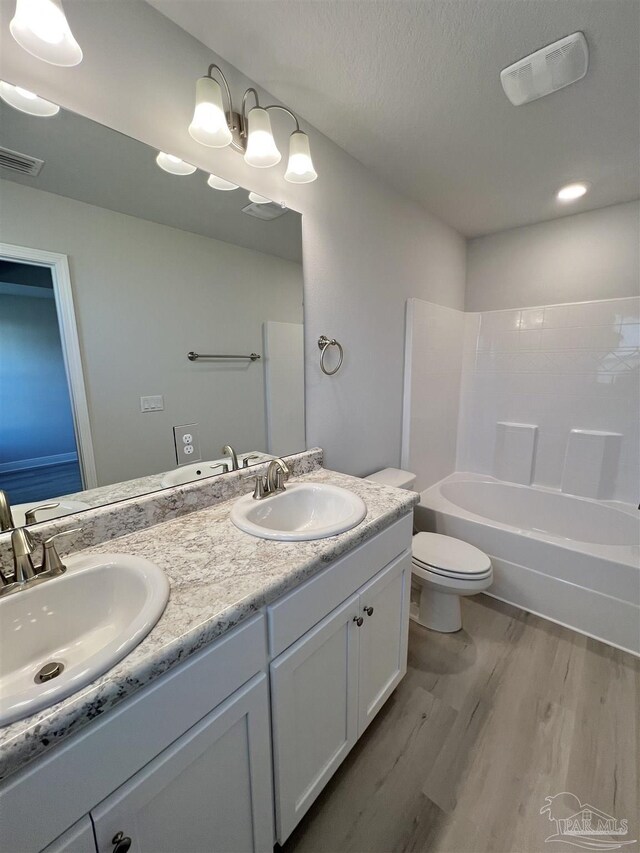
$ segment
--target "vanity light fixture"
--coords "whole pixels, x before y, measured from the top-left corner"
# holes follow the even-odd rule
[[[54,103],[44,99],[29,91],[21,87],[13,85],[5,81],[0,81],[0,97],[8,104],[18,110],[33,116],[48,117],[55,115],[59,112],[60,107]]]
[[[574,182],[563,187],[557,192],[557,200],[564,202],[574,201],[580,198],[586,194],[589,188],[589,184],[584,182]]]
[[[240,113],[234,111],[230,88],[223,72],[217,64],[210,64],[206,75],[197,81],[195,111],[188,131],[195,140],[210,147],[230,147],[243,154],[246,163],[257,168],[269,168],[280,162],[282,156],[275,142],[269,112],[276,110],[282,111],[294,121],[295,128],[289,139],[289,156],[285,179],[292,183],[308,183],[316,180],[317,174],[312,163],[308,136],[301,130],[297,117],[286,107],[274,104],[261,107],[256,89],[248,88],[244,93]],[[251,109],[247,110],[247,101],[252,95],[256,103]],[[215,72],[220,78],[222,84],[212,76]],[[226,96],[226,111],[223,96]]]
[[[15,14],[10,23],[10,31],[13,37],[20,46],[32,55],[48,63],[61,66],[74,66],[81,62],[83,54],[69,26],[60,0],[17,0]]]
[[[173,155],[168,154],[164,152],[159,152],[156,158],[156,163],[160,168],[169,173],[182,176],[192,174],[196,171],[196,167]]]
[[[222,191],[232,191],[238,189],[238,185],[232,183],[218,176],[211,173],[207,179],[207,183],[211,188]]]

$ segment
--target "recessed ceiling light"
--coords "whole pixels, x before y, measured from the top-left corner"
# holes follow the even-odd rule
[[[589,186],[586,182],[577,182],[576,183],[572,183],[565,186],[560,189],[557,194],[557,199],[564,202],[569,201],[573,201],[583,196],[587,193]]]
[[[192,174],[196,171],[196,167],[173,155],[168,154],[160,151],[156,158],[157,165],[165,171],[175,175],[188,175]]]
[[[13,107],[18,110],[31,115],[43,117],[53,116],[59,112],[60,107],[52,102],[48,101],[21,87],[13,85],[4,81],[0,81],[0,98]]]

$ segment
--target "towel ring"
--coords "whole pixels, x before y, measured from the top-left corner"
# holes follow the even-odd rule
[[[342,365],[344,354],[342,345],[335,339],[330,339],[323,335],[322,334],[318,340],[318,346],[321,352],[320,361],[320,366],[323,373],[329,376],[336,374]],[[337,366],[332,370],[328,370],[325,366],[324,361],[327,350],[332,346],[336,346],[339,351],[339,360]]]

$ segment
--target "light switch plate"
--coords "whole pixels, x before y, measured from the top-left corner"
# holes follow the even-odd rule
[[[154,395],[152,396],[144,396],[140,397],[140,404],[141,412],[144,413],[164,410],[164,402],[163,395]]]
[[[176,459],[178,466],[201,461],[201,457],[199,433],[199,425],[195,423],[173,427],[175,448],[176,452]]]

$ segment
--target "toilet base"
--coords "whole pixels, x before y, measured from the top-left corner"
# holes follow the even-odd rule
[[[424,627],[443,633],[452,633],[461,630],[462,622],[460,596],[456,594],[440,592],[431,588],[424,584],[420,584],[418,601],[411,608],[410,615],[411,619]]]

